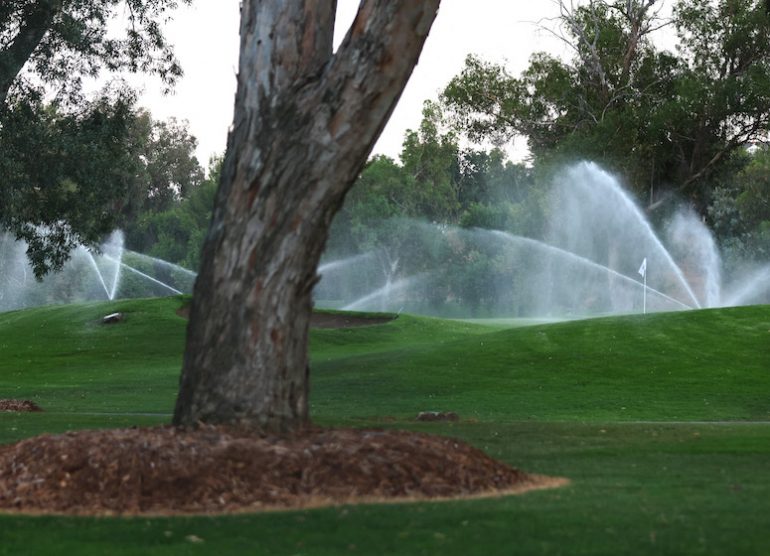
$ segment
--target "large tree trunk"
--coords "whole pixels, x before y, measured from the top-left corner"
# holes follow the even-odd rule
[[[239,80],[234,119],[212,222],[204,248],[201,269],[195,287],[174,424],[189,426],[198,422],[239,424],[267,431],[287,432],[304,426],[308,419],[308,332],[316,270],[333,217],[359,173],[413,70],[438,8],[439,0],[362,0],[356,18],[336,55],[331,52],[336,0],[244,0],[242,10]]]

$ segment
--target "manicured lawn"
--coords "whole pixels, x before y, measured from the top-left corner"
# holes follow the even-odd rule
[[[357,350],[346,356],[339,350],[340,330],[314,336],[313,397],[314,414],[325,419],[395,416],[407,419],[426,409],[456,410],[464,416],[495,422],[530,420],[609,421],[770,420],[770,310],[766,307],[745,308],[598,319],[493,331],[470,325],[459,338],[456,323],[427,319],[400,318],[391,325],[394,338],[399,331],[405,339],[402,346],[367,329],[346,330],[344,336]],[[368,341],[372,352],[360,353]],[[433,343],[420,341],[429,336]]]
[[[369,328],[312,332],[312,412],[317,422],[328,425],[401,427],[457,436],[526,471],[569,477],[573,482],[566,488],[498,499],[400,505],[376,505],[219,517],[100,519],[0,516],[0,554],[625,554],[770,554],[770,337],[770,307],[755,307],[568,322],[519,328],[403,316],[388,324]],[[0,397],[32,398],[47,411],[40,414],[0,414],[0,442],[9,442],[40,433],[82,428],[146,425],[167,422],[174,403],[185,323],[175,312],[183,300],[172,299],[38,309],[0,315]],[[461,423],[418,424],[411,419],[421,410],[457,410]],[[102,327],[99,317],[117,309],[126,313],[125,323]]]

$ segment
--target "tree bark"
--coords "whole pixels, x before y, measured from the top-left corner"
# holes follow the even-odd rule
[[[303,427],[308,421],[308,334],[317,265],[325,245],[331,221],[364,164],[414,68],[439,6],[439,0],[362,0],[356,17],[336,55],[332,53],[332,45],[336,0],[245,0],[242,7],[240,68],[234,120],[212,220],[203,251],[201,271],[196,281],[174,423],[186,427],[200,422],[237,424],[271,432],[287,432]]]

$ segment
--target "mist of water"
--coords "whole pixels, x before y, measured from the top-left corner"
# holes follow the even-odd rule
[[[712,234],[692,210],[684,208],[662,227],[664,233],[659,236],[644,214],[616,178],[593,163],[580,163],[566,169],[553,183],[542,237],[526,237],[495,230],[472,230],[405,220],[389,228],[404,231],[369,253],[356,253],[338,260],[326,259],[320,270],[334,270],[333,276],[324,273],[315,293],[318,305],[363,310],[395,310],[442,316],[462,316],[559,318],[641,312],[646,304],[647,311],[669,311],[770,301],[770,265],[745,274],[741,279],[724,285],[722,261]],[[638,270],[646,259],[646,301],[644,281]],[[389,265],[387,261],[399,261],[399,265]]]
[[[400,312],[457,317],[527,317],[553,319],[640,312],[645,305],[648,311],[667,311],[766,302],[770,301],[770,265],[729,275],[740,277],[727,282],[717,245],[708,229],[692,210],[681,210],[657,232],[616,178],[590,162],[571,166],[555,179],[540,237],[517,236],[500,230],[465,229],[404,219],[389,227],[393,236],[373,250],[323,260],[318,270],[321,278],[314,291],[316,306],[351,310]],[[172,263],[125,249],[122,232],[115,232],[96,252],[78,247],[62,271],[37,282],[26,258],[26,245],[0,234],[0,312],[45,304],[191,293],[196,273]],[[638,271],[643,260],[647,260],[646,286]]]
[[[89,250],[81,246],[76,248],[60,272],[52,273],[40,280],[35,278],[26,255],[27,246],[24,242],[16,241],[7,234],[0,234],[0,312],[50,304],[63,304],[97,300],[113,300],[121,298],[158,296],[191,292],[195,273],[172,263],[126,250],[122,232],[116,231],[108,237],[98,250]]]

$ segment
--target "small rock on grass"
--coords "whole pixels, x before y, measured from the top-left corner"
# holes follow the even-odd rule
[[[124,317],[122,313],[116,312],[103,317],[102,322],[104,324],[113,324],[118,323],[122,321]]]

